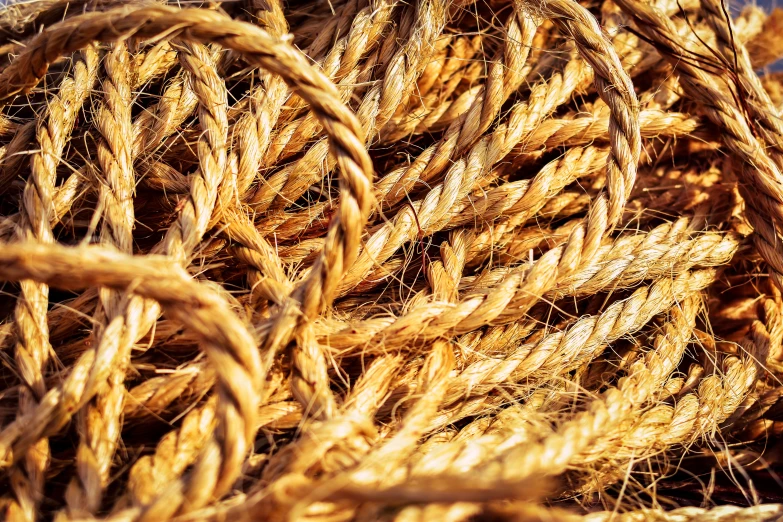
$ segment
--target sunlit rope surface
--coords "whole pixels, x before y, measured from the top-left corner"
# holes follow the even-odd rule
[[[782,518],[779,445],[783,326],[783,83],[771,67],[783,54],[783,15],[749,6],[737,11],[715,0],[514,1],[388,0],[192,3],[37,0],[0,9],[0,293],[0,491],[6,520],[389,520],[776,520]]]

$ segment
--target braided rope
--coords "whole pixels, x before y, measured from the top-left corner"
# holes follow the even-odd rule
[[[779,508],[670,510],[671,502],[702,495],[694,476],[715,476],[708,500],[717,505],[740,498],[722,477],[751,482],[760,501],[775,501],[765,464],[776,470],[775,448],[766,438],[780,434],[781,302],[776,252],[779,237],[776,182],[780,171],[779,75],[758,69],[779,54],[779,16],[751,7],[732,17],[717,0],[660,0],[645,6],[630,0],[519,2],[353,0],[281,2],[253,0],[189,6],[55,0],[0,10],[0,279],[8,281],[0,298],[0,342],[1,482],[0,512],[9,520],[374,520],[583,519],[597,497],[620,518],[775,518]]]

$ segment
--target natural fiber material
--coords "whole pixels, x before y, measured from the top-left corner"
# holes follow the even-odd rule
[[[615,520],[781,520],[780,398],[783,394],[783,131],[780,76],[759,70],[783,56],[779,14],[748,7],[738,14],[717,0],[534,0],[507,2],[254,0],[181,6],[160,2],[35,0],[0,9],[0,251],[0,351],[3,355],[0,434],[0,506],[7,521],[310,520],[336,521]]]

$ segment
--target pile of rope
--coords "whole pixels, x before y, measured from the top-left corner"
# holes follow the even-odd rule
[[[547,520],[777,520],[783,517],[779,435],[783,430],[783,77],[763,70],[783,54],[783,12],[731,11],[719,0],[290,0],[254,0],[207,3],[36,0],[0,10],[0,334],[0,506],[6,520],[213,520],[408,521]]]

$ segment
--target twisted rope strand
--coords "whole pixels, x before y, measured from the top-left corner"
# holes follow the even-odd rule
[[[781,302],[776,246],[783,235],[780,178],[780,77],[758,67],[779,53],[780,16],[751,7],[730,18],[718,0],[658,0],[647,6],[630,0],[489,2],[422,0],[410,5],[393,0],[248,0],[184,9],[167,2],[132,6],[118,0],[58,1],[0,12],[0,211],[0,280],[8,279],[0,303],[8,318],[0,326],[1,413],[0,464],[6,488],[0,507],[7,519],[75,521],[375,520],[582,519],[596,497],[627,518],[669,518],[663,507],[623,515],[651,501],[658,507],[696,493],[697,478],[716,467],[709,501],[717,505],[738,498],[719,476],[754,484],[750,498],[768,499],[764,479],[774,467],[780,408]],[[671,517],[775,517],[775,510],[672,512]],[[51,295],[24,318],[25,303],[51,284]]]
[[[30,175],[23,191],[20,218],[16,231],[17,240],[50,243],[55,241],[51,225],[55,211],[52,196],[56,182],[56,170],[77,115],[95,80],[98,59],[94,49],[86,49],[81,60],[75,62],[73,77],[64,80],[64,90],[49,103],[48,117],[38,122],[35,138],[41,149],[30,159]],[[46,393],[44,376],[51,353],[47,315],[49,291],[47,286],[33,281],[22,281],[21,294],[14,313],[17,331],[16,360],[25,387],[19,396],[19,413],[23,416],[34,410]],[[13,520],[35,521],[37,505],[42,500],[44,479],[49,462],[48,440],[39,440],[26,454],[23,469],[16,468],[13,473],[12,486],[16,498],[8,507],[7,516]]]
[[[754,237],[757,247],[770,266],[772,276],[778,285],[783,287],[783,268],[776,253],[776,247],[780,242],[779,228],[783,215],[780,209],[783,198],[783,177],[777,165],[772,161],[759,141],[752,133],[747,120],[738,107],[720,91],[714,78],[687,60],[680,61],[678,57],[688,48],[674,30],[671,21],[652,8],[631,0],[616,0],[622,9],[636,20],[639,30],[657,44],[668,50],[674,44],[674,53],[665,52],[666,59],[676,63],[682,73],[680,77],[682,87],[704,107],[707,117],[727,133],[723,135],[726,144],[746,164],[754,167],[742,169],[743,179],[755,190],[749,190],[747,184],[740,185],[743,197],[752,203],[748,208],[747,216],[757,233]],[[772,216],[772,223],[768,223],[766,216]]]
[[[90,15],[74,18],[39,35],[15,64],[27,61],[41,65],[40,61],[92,40],[157,34],[169,27],[179,27],[181,37],[213,39],[258,60],[293,83],[323,117],[331,136],[342,172],[343,201],[338,215],[327,234],[324,252],[307,281],[294,292],[293,297],[306,317],[315,315],[329,302],[341,270],[355,254],[362,223],[369,210],[367,195],[371,166],[365,151],[357,145],[356,136],[359,128],[352,116],[333,101],[337,97],[328,81],[303,62],[302,58],[271,38],[261,30],[208,11],[179,11],[162,8],[147,8],[131,12],[119,11],[98,17]],[[229,364],[244,378],[231,381],[221,380],[221,396],[236,398],[226,404],[220,402],[217,409],[219,422],[215,438],[206,445],[194,470],[194,476],[209,477],[212,487],[203,489],[198,481],[173,483],[164,494],[133,516],[158,518],[172,516],[185,501],[191,509],[202,505],[212,497],[214,491],[219,495],[226,491],[239,473],[245,450],[255,430],[252,418],[257,410],[255,393],[247,394],[242,391],[258,389],[261,370],[249,372],[242,365],[257,366],[261,361],[255,358]],[[273,319],[263,346],[272,354],[292,336],[297,319],[292,306],[288,305]],[[205,29],[209,22],[223,22],[223,27],[234,27],[235,37],[217,36]],[[168,236],[181,245],[190,245],[189,228],[172,227]],[[71,33],[74,24],[80,28],[78,39],[64,41],[59,52],[53,53],[48,41],[56,42],[63,36]],[[188,219],[197,229],[207,226],[210,215],[193,211]],[[20,76],[19,81],[30,80],[29,71],[14,70],[13,64],[1,76]],[[229,424],[245,426],[239,430],[229,429]],[[248,34],[254,35],[252,42],[242,37]],[[187,204],[181,215],[190,215]],[[212,158],[205,157],[205,164],[210,166]],[[207,145],[201,149],[209,156]],[[221,365],[230,363],[222,358]],[[280,64],[292,65],[290,69]]]
[[[125,324],[119,328],[124,336],[115,347],[117,352],[113,357],[119,367],[114,369],[108,379],[108,386],[80,411],[81,441],[77,451],[76,463],[78,475],[69,485],[66,496],[70,514],[95,514],[100,507],[102,492],[106,485],[120,431],[120,420],[124,399],[123,379],[130,357],[130,343],[136,336],[132,325],[141,322],[136,316],[143,308],[140,298],[133,296],[127,298],[120,293],[102,290],[100,297],[106,324],[110,324],[117,318]],[[100,234],[102,243],[116,247],[121,252],[132,255],[134,218],[133,199],[134,182],[132,146],[127,137],[132,136],[131,117],[131,57],[125,44],[118,44],[104,58],[105,80],[103,84],[104,102],[98,110],[97,123],[103,138],[98,149],[98,161],[106,179],[100,194],[104,211],[104,223]],[[102,336],[96,332],[96,339]]]

